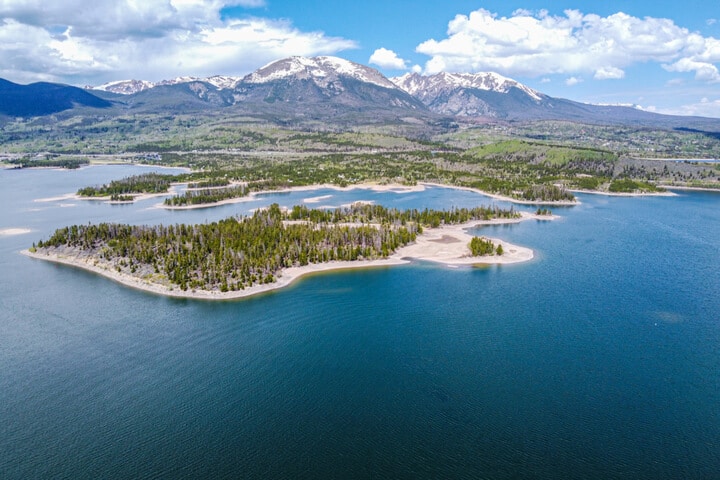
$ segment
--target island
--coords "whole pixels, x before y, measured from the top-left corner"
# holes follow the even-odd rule
[[[287,286],[301,276],[320,271],[405,264],[414,259],[453,265],[504,264],[523,262],[533,259],[533,250],[496,239],[473,237],[466,229],[482,225],[518,222],[531,219],[555,219],[546,209],[533,214],[495,207],[455,208],[448,210],[397,210],[369,204],[358,204],[336,209],[310,209],[302,204],[285,210],[275,203],[249,216],[228,218],[217,222],[196,225],[138,226],[102,223],[95,225],[75,225],[59,229],[48,239],[37,243],[23,253],[35,258],[67,264],[89,270],[130,286],[169,296],[208,299],[227,299],[245,297]]]

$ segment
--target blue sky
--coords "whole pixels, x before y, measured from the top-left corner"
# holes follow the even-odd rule
[[[22,83],[43,80],[82,85],[131,78],[155,81],[180,76],[243,75],[273,60],[292,55],[334,55],[372,66],[389,76],[415,71],[420,73],[496,71],[550,95],[591,103],[632,104],[663,113],[692,114],[720,117],[720,3],[692,0],[681,2],[653,1],[404,1],[331,2],[316,0],[97,0],[89,3],[84,0],[0,0],[0,77]]]

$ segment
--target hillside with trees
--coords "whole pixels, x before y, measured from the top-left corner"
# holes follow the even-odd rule
[[[400,211],[375,205],[359,205],[333,210],[312,210],[300,205],[284,212],[276,203],[257,212],[250,216],[197,225],[137,226],[102,223],[97,225],[76,225],[59,229],[48,239],[33,245],[31,251],[81,256],[128,274],[156,283],[183,290],[236,291],[256,285],[275,282],[283,268],[335,261],[353,261],[386,258],[399,248],[414,241],[424,228],[498,218],[516,218],[520,215],[512,209],[505,210],[494,207],[461,208],[442,211],[425,209]]]

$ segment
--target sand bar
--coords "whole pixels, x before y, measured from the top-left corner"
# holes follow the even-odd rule
[[[32,232],[32,230],[31,229],[23,228],[3,228],[5,229],[0,229],[0,237],[5,236],[11,236],[27,234]]]
[[[25,250],[20,253],[31,257],[86,269],[128,286],[163,295],[175,297],[218,300],[242,298],[282,288],[289,285],[302,276],[318,272],[350,269],[383,267],[406,264],[413,260],[420,260],[455,266],[466,265],[510,264],[528,261],[533,258],[533,251],[529,248],[517,246],[497,239],[491,239],[494,243],[502,245],[505,253],[501,256],[471,257],[468,245],[472,237],[465,229],[486,225],[516,223],[526,220],[550,220],[557,217],[536,215],[523,213],[521,218],[513,219],[497,219],[486,221],[472,221],[465,224],[439,227],[434,229],[425,229],[423,234],[419,235],[414,243],[398,249],[394,254],[385,259],[362,261],[339,261],[287,268],[280,272],[276,281],[270,284],[255,285],[240,291],[219,292],[221,291],[191,290],[183,291],[177,288],[125,273],[117,272],[113,265],[97,258],[79,254],[68,254],[48,252],[32,252]]]

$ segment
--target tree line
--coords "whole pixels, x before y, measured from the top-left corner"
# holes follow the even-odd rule
[[[167,192],[171,183],[177,176],[152,173],[147,174],[135,175],[118,180],[114,180],[107,184],[87,187],[78,190],[78,195],[88,197],[99,197],[117,195],[125,195],[133,193],[163,193]]]

